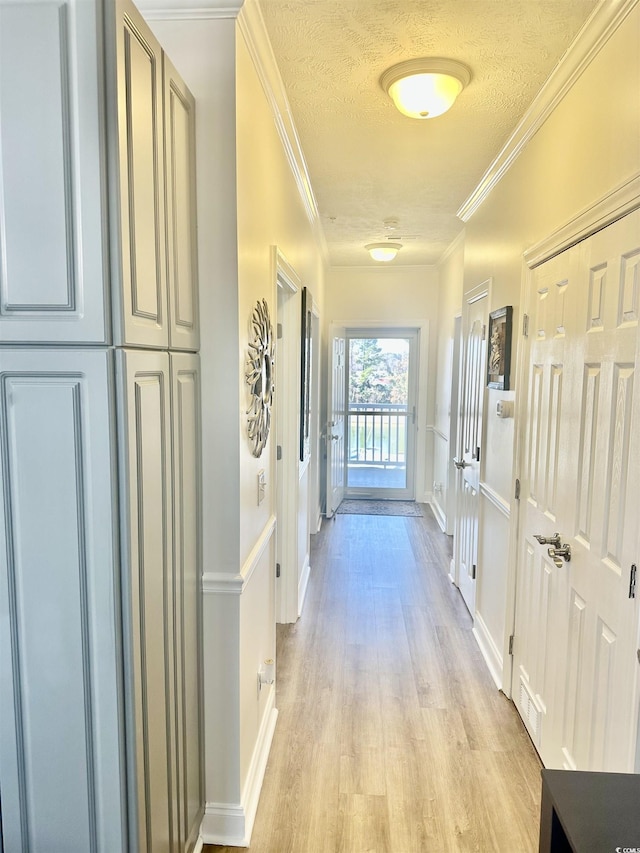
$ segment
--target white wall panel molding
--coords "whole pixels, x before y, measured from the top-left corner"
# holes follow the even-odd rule
[[[199,20],[236,19],[245,0],[137,0],[136,4],[147,21],[182,20]]]
[[[601,0],[534,100],[497,156],[483,175],[478,185],[456,213],[459,218],[467,222],[503,177],[533,137],[609,39],[640,0]]]
[[[508,519],[510,518],[511,512],[510,504],[503,498],[485,482],[480,482],[480,494],[485,498]]]
[[[244,38],[274,118],[275,124],[307,216],[311,225],[319,250],[328,264],[328,250],[322,225],[305,158],[278,67],[257,0],[246,0],[238,16],[239,28]]]
[[[474,618],[474,622],[473,633],[479,646],[490,673],[498,689],[502,691],[503,677],[502,679],[503,667],[503,658],[491,634],[480,613],[476,612]]]
[[[221,572],[204,572],[202,582],[203,594],[241,595],[251,578],[257,566],[275,531],[276,515],[272,514],[249,554],[240,572],[236,574]]]
[[[524,259],[528,267],[532,269],[538,266],[631,212],[640,207],[640,171],[614,188],[592,204],[582,210],[559,228],[524,252]]]
[[[201,837],[204,843],[235,846],[249,846],[268,758],[279,712],[275,707],[275,687],[271,686],[266,708],[252,757],[246,782],[243,789],[240,803],[207,802],[201,829]]]

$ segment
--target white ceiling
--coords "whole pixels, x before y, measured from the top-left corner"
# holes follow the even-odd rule
[[[333,265],[373,265],[363,245],[392,236],[404,245],[393,264],[433,264],[464,226],[455,213],[473,190],[596,5],[597,0],[260,0],[260,5],[305,156]],[[381,73],[396,62],[424,56],[442,56],[463,61],[472,70],[472,79],[449,113],[431,120],[417,121],[401,115],[378,84]],[[390,217],[400,221],[397,231],[387,230],[382,222]]]

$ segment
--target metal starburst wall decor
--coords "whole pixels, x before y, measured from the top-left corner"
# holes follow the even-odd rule
[[[274,349],[273,332],[267,302],[263,298],[262,302],[258,301],[253,311],[251,322],[254,334],[253,341],[249,343],[249,351],[246,369],[246,381],[250,388],[251,404],[246,413],[248,417],[248,436],[252,446],[252,454],[256,457],[260,457],[268,439],[270,427],[273,396],[275,390],[274,379]]]

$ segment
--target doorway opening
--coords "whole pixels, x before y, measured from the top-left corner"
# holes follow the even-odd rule
[[[414,464],[418,330],[381,329],[371,330],[348,329],[346,335],[346,391],[345,498],[414,500],[414,484]]]

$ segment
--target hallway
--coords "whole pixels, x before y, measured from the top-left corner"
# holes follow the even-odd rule
[[[475,851],[479,853],[526,853],[537,849],[541,766],[515,709],[493,684],[471,631],[472,624],[461,597],[447,577],[450,539],[442,534],[426,506],[424,518],[337,515],[313,538],[311,578],[303,615],[297,624],[278,626],[277,655],[279,716],[252,838],[251,853],[329,853]],[[239,849],[205,845],[205,853]]]

